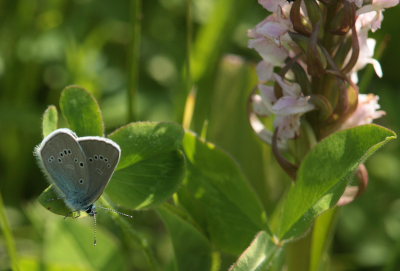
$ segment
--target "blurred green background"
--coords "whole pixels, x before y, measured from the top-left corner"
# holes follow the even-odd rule
[[[76,84],[84,86],[94,94],[100,103],[108,132],[128,122],[128,91],[131,87],[132,72],[130,65],[132,53],[133,1],[57,0],[0,0],[0,188],[16,240],[18,251],[26,266],[59,270],[79,267],[83,270],[122,270],[147,270],[144,255],[135,241],[123,240],[121,232],[107,215],[100,215],[99,227],[101,244],[93,253],[92,240],[92,225],[90,220],[65,220],[48,212],[36,203],[36,197],[48,186],[32,154],[34,146],[41,142],[41,115],[49,104],[57,105],[61,90],[67,85]],[[208,138],[233,155],[260,196],[267,210],[271,210],[289,181],[271,160],[268,147],[261,145],[248,127],[246,112],[247,96],[256,82],[253,66],[261,59],[255,52],[247,48],[247,31],[267,16],[267,12],[254,0],[193,0],[192,74],[197,90],[196,104],[192,125],[193,131],[200,132],[206,120],[208,121]],[[370,175],[370,184],[366,193],[354,203],[342,208],[332,248],[331,270],[400,270],[400,179],[399,143],[393,142],[373,156],[367,163]],[[186,1],[182,0],[143,1],[141,48],[139,63],[139,87],[135,99],[135,120],[174,121],[182,123],[185,101],[188,94],[185,74],[186,52]],[[379,123],[398,132],[400,125],[400,79],[397,66],[400,61],[400,42],[398,22],[400,7],[385,11],[382,29],[372,35],[379,41],[377,45],[384,74],[382,79],[377,78],[370,66],[360,74],[361,93],[374,92],[380,96],[380,104],[387,114]],[[172,249],[166,230],[154,212],[137,212],[132,226],[145,238],[166,270],[171,270]],[[7,268],[8,262],[4,237],[0,234],[0,270]]]

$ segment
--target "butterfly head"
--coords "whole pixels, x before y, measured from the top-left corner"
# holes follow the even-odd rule
[[[95,216],[97,213],[96,208],[94,204],[90,204],[92,205],[89,205],[87,209],[85,209],[85,212],[90,216]]]

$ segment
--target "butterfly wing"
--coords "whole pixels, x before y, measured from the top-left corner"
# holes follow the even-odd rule
[[[92,202],[96,201],[100,197],[112,176],[113,173],[119,161],[121,152],[120,148],[114,141],[101,137],[83,137],[78,139],[78,141],[84,152],[88,163],[89,183],[87,194],[88,199]]]
[[[40,161],[43,168],[51,183],[54,183],[57,189],[65,199],[66,203],[72,208],[80,209],[79,199],[83,197],[89,186],[89,175],[87,170],[86,157],[80,145],[77,141],[76,135],[69,129],[58,129],[46,137],[36,149],[36,154]],[[70,204],[72,203],[79,203],[77,204]]]

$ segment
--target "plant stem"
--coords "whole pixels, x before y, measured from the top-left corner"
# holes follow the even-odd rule
[[[190,129],[190,126],[193,115],[195,102],[196,98],[196,91],[193,85],[192,73],[191,68],[192,42],[192,31],[193,33],[192,24],[192,0],[186,0],[186,54],[185,77],[185,84],[186,102],[184,110],[183,121],[183,127],[186,129]]]
[[[5,237],[8,253],[11,261],[12,269],[15,270],[19,270],[18,265],[18,259],[17,255],[15,242],[6,213],[5,212],[5,208],[3,203],[3,199],[0,193],[0,225],[2,229],[3,233]]]
[[[335,227],[336,222],[338,214],[338,207],[330,209],[317,218],[315,222],[314,227],[312,231],[312,238],[310,258],[310,271],[316,271],[320,270],[323,265],[326,258],[325,256],[329,247],[334,233]]]
[[[131,122],[135,120],[136,98],[138,90],[139,82],[139,64],[140,56],[141,34],[142,6],[142,0],[131,0],[131,20],[132,34],[130,42],[130,46],[131,50],[129,56],[129,70],[128,95],[128,122]]]

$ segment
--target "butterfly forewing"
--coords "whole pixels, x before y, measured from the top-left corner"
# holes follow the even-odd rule
[[[86,192],[87,199],[93,202],[97,200],[100,197],[112,176],[113,173],[119,161],[120,157],[121,151],[118,145],[112,141],[108,139],[100,137],[83,137],[78,139],[78,141],[84,151],[86,158],[86,162],[88,165],[88,172],[90,181],[88,189]]]
[[[87,169],[86,158],[84,153],[81,147],[77,141],[76,135],[71,131],[67,129],[58,129],[45,138],[38,148],[37,150],[37,154],[40,158],[43,166],[48,173],[50,180],[65,197],[66,203],[70,198],[75,198],[83,193],[89,188],[89,174]]]

